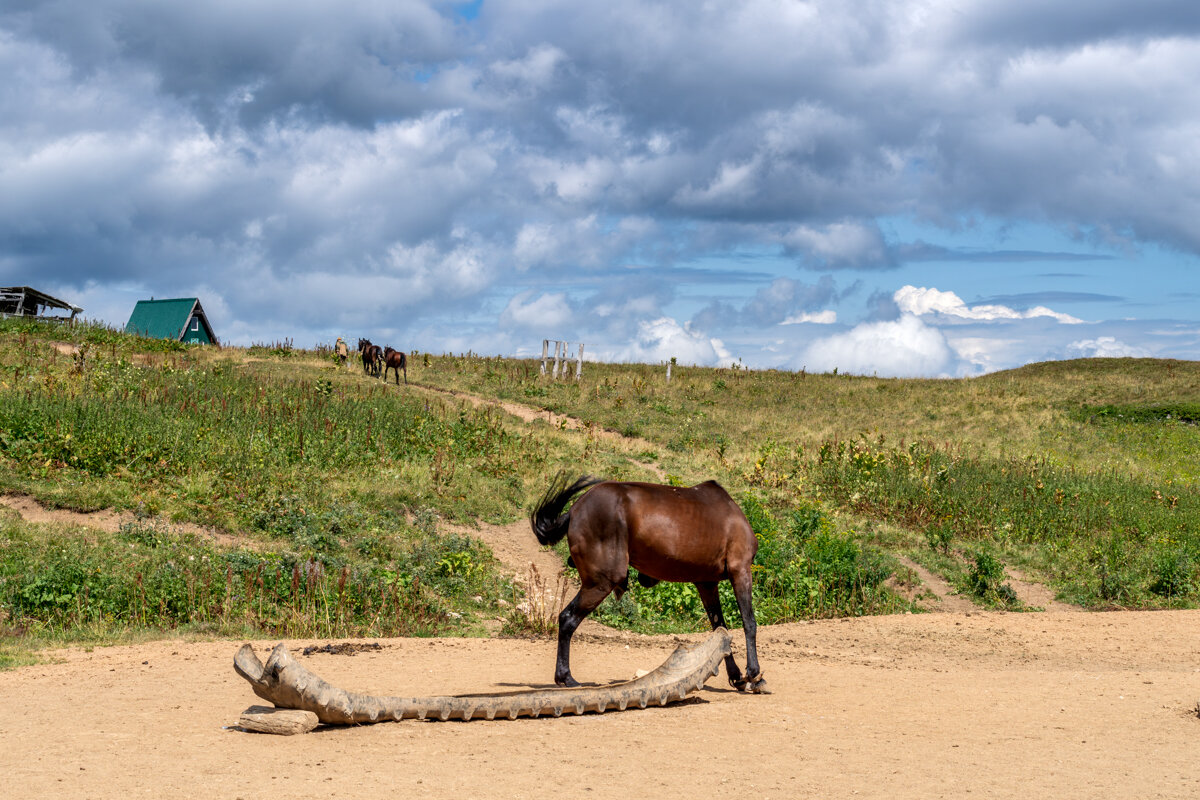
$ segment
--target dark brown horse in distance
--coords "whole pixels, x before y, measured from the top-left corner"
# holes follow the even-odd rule
[[[384,349],[383,356],[383,379],[386,383],[388,369],[395,370],[395,379],[398,386],[400,382],[400,372],[404,371],[404,382],[407,384],[406,356],[404,352],[395,350],[389,346]]]
[[[719,580],[731,581],[743,622],[747,652],[746,673],[744,677],[732,655],[725,658],[729,683],[740,691],[765,692],[756,649],[756,623],[752,606],[751,566],[757,551],[757,539],[741,508],[717,482],[709,481],[689,488],[646,483],[605,481],[585,476],[567,486],[568,479],[560,473],[530,517],[533,530],[541,545],[553,544],[567,537],[571,560],[578,571],[581,589],[559,615],[555,683],[570,686],[578,685],[569,668],[570,641],[578,625],[613,591],[618,598],[628,589],[629,566],[637,568],[640,582],[649,587],[660,581],[694,583],[713,629],[725,626],[718,590]],[[588,490],[565,512],[573,495]]]
[[[358,341],[358,349],[362,357],[364,373],[378,377],[382,368],[383,352],[377,345],[373,345],[368,339],[360,338]]]

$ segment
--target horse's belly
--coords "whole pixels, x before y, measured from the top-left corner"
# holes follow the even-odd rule
[[[681,552],[643,550],[631,545],[630,552],[630,563],[640,572],[663,581],[680,582],[717,581],[728,577],[727,565],[723,553]]]

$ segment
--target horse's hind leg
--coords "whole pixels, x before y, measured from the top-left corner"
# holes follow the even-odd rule
[[[752,600],[752,578],[749,568],[731,575],[731,581],[742,619],[747,651],[747,663],[745,684],[736,688],[748,688],[755,693],[766,693],[766,687],[762,678],[757,654],[756,641],[757,626],[754,614]]]
[[[581,623],[604,599],[611,591],[613,587],[588,586],[584,585],[559,615],[557,658],[555,672],[555,683],[559,685],[578,686],[578,682],[571,675],[569,661],[571,639],[575,631]]]
[[[719,627],[727,627],[719,598],[718,586],[717,582],[696,582],[695,585],[711,625],[714,630]],[[740,670],[732,654],[725,657],[725,662],[729,683],[736,688],[742,688],[745,683]]]

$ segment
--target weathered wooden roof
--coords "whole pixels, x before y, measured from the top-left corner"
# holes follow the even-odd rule
[[[187,324],[194,314],[201,322],[213,342],[218,341],[197,298],[174,298],[161,300],[142,300],[138,301],[125,328],[126,332],[153,338],[163,338],[179,340],[183,337]]]
[[[13,287],[0,287],[0,313],[28,316],[38,316],[38,307],[50,308],[70,311],[73,316],[84,310],[58,298],[52,296],[28,286],[15,286]]]

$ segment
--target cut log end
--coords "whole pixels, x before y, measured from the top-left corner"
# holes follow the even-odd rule
[[[281,735],[292,735],[306,733],[314,729],[319,724],[318,715],[310,711],[291,709],[284,709],[255,705],[246,709],[239,718],[238,725],[241,729],[253,732]]]

